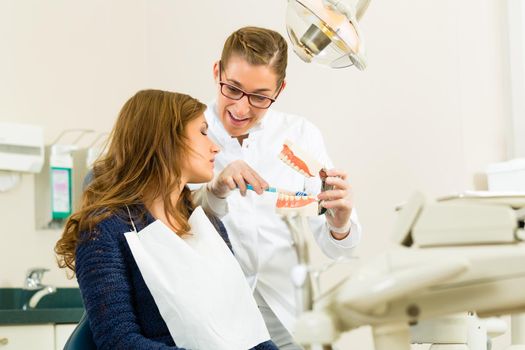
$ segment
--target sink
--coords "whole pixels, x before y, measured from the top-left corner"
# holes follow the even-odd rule
[[[22,310],[23,305],[27,302],[36,291],[30,291],[19,288],[0,288],[0,325],[19,324],[42,324],[51,323],[55,324],[66,323],[78,323],[84,311],[82,299],[78,288],[57,288],[56,293],[50,294],[43,297],[34,309]]]

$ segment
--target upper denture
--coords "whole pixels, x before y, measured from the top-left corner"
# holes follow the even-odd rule
[[[292,150],[285,144],[284,143],[281,153],[281,159],[282,159],[289,162],[296,170],[310,177],[314,177],[313,176],[309,170],[308,166],[299,158],[295,156]]]

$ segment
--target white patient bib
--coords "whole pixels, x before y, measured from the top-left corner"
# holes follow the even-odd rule
[[[270,339],[266,326],[239,265],[224,241],[206,216],[201,207],[197,207],[189,218],[191,229],[191,236],[181,238],[158,219],[139,232],[133,231],[124,234],[136,262],[175,343],[179,347],[195,350],[211,349],[216,350],[246,350]]]

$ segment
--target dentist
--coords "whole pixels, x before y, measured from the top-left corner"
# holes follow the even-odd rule
[[[244,27],[231,34],[225,42],[220,60],[213,64],[213,74],[217,90],[217,100],[204,112],[209,126],[208,135],[221,149],[215,160],[215,176],[213,180],[194,192],[194,199],[222,219],[229,233],[236,257],[253,289],[256,300],[264,318],[272,339],[280,349],[289,350],[302,348],[294,342],[292,335],[297,313],[290,273],[297,260],[290,233],[285,223],[275,212],[276,194],[263,191],[270,186],[293,191],[304,191],[318,196],[325,208],[330,208],[333,215],[326,214],[310,219],[310,226],[317,244],[329,258],[350,257],[361,236],[361,230],[351,197],[351,189],[346,171],[334,169],[326,151],[323,139],[318,128],[302,117],[276,111],[270,108],[286,86],[287,43],[280,34],[272,30],[255,27]],[[319,177],[306,178],[277,158],[285,140],[290,140],[318,160],[328,169],[326,183],[334,188],[321,193],[321,181]],[[255,191],[247,191],[247,184],[252,185]]]

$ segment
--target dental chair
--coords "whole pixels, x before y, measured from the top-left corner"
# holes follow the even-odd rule
[[[342,333],[367,325],[371,327],[375,350],[410,350],[410,342],[432,344],[431,350],[490,350],[488,327],[478,319],[511,314],[512,345],[507,350],[525,350],[525,293],[519,291],[525,290],[525,193],[498,193],[478,191],[461,193],[427,202],[422,194],[416,193],[400,208],[394,229],[393,243],[387,251],[359,265],[351,276],[313,300],[313,307],[306,308],[297,321],[294,334],[295,340],[302,345],[323,345],[327,348],[338,339]],[[297,284],[302,288],[307,288],[308,284]]]
[[[64,347],[64,350],[96,350],[97,347],[93,340],[93,335],[91,331],[88,318],[86,313],[84,313],[79,322],[77,326],[72,333],[68,339]]]

